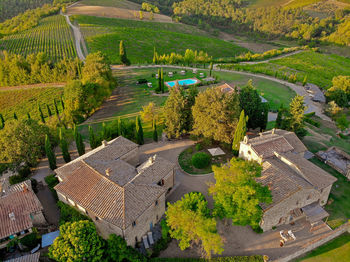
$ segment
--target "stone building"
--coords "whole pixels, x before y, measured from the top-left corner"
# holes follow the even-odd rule
[[[257,181],[266,186],[271,190],[272,198],[272,203],[267,205],[261,204],[264,213],[260,226],[265,231],[282,224],[288,224],[300,218],[305,217],[313,225],[319,223],[323,218],[328,217],[328,213],[321,207],[326,204],[333,184],[337,179],[303,157],[307,149],[294,133],[282,130],[274,129],[263,133],[258,137],[250,139],[247,137],[241,142],[239,156],[244,159],[256,161],[262,165],[263,169],[261,177],[257,178]]]
[[[2,188],[0,192],[0,248],[5,247],[10,240],[16,237],[21,238],[32,232],[32,228],[46,223],[43,213],[43,208],[39,200],[33,191],[31,185],[31,181],[29,180],[6,188]]]
[[[129,245],[135,245],[160,219],[165,211],[165,198],[174,185],[174,164],[156,155],[153,156],[143,163],[139,165],[139,158],[138,145],[121,136],[109,142],[104,141],[101,146],[55,170],[60,183],[55,188],[60,200],[76,208],[81,212],[89,216],[94,222],[100,234],[105,238],[114,233],[123,237]]]

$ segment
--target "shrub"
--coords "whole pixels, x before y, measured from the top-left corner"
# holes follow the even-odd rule
[[[45,177],[45,181],[50,189],[50,190],[54,190],[54,188],[59,182],[57,178],[56,179],[55,174],[51,174],[51,175]]]
[[[195,147],[196,151],[200,151],[202,148],[201,144],[199,143],[195,145]]]
[[[211,158],[208,154],[201,152],[197,153],[192,156],[192,162],[193,166],[199,169],[205,168],[206,167],[210,164],[211,160]]]
[[[19,240],[20,243],[25,246],[29,248],[27,249],[32,249],[36,247],[39,244],[40,236],[36,235],[38,234],[33,232],[25,236]]]
[[[73,222],[83,220],[89,220],[91,219],[82,214],[72,207],[60,201],[58,201],[57,206],[59,207],[60,211],[60,219],[59,224],[61,225],[67,222]]]
[[[321,122],[318,122],[310,118],[305,118],[304,121],[318,128],[319,128],[321,124],[319,123]]]
[[[187,149],[186,148],[186,153],[191,154],[193,153],[193,148],[191,147]]]
[[[9,181],[10,185],[12,185],[20,183],[28,179],[29,174],[31,173],[30,168],[27,166],[23,166],[25,167],[21,167],[18,172],[18,175],[14,175],[10,177],[9,176]]]

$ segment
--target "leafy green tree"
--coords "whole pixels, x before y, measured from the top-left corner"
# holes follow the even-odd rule
[[[5,121],[2,114],[0,114],[0,120],[1,126],[0,124],[0,129],[3,129],[5,125]]]
[[[193,126],[193,121],[194,123],[192,112],[192,108],[195,103],[196,98],[199,92],[198,93],[198,88],[195,86],[191,86],[187,91],[183,90],[183,95],[185,99],[184,118],[185,119],[184,128],[188,132],[192,130]]]
[[[169,96],[166,101],[164,108],[165,120],[165,127],[166,125],[165,132],[169,138],[179,138],[182,133],[184,129],[185,122],[184,115],[185,103],[185,99],[183,95],[182,89],[174,87],[170,88],[170,92]]]
[[[216,88],[211,88],[201,93],[196,97],[194,106],[192,108],[192,113],[194,121],[192,134],[201,135],[205,137],[230,144],[232,143],[240,111],[238,98],[236,93],[226,93]]]
[[[110,140],[111,136],[110,135],[110,131],[108,127],[104,121],[102,124],[102,139],[107,141]]]
[[[242,88],[242,89],[239,96],[240,104],[241,107],[245,112],[249,119],[248,120],[247,127],[250,128],[254,129],[259,127],[262,128],[263,123],[261,119],[265,119],[263,114],[264,110],[264,106],[262,102],[261,98],[258,92],[253,85],[252,80],[249,80],[246,86]]]
[[[138,115],[136,118],[136,140],[139,145],[145,144],[144,143],[144,137],[142,124],[141,119]]]
[[[305,105],[304,101],[304,97],[299,95],[296,95],[291,102],[290,105],[289,115],[287,119],[289,124],[288,130],[298,133],[304,126],[304,117],[305,111],[307,108]]]
[[[163,69],[162,67],[160,72],[161,86],[161,92],[164,93],[165,91],[164,76]]]
[[[79,156],[81,156],[85,154],[85,144],[84,144],[82,136],[78,131],[75,125],[74,130],[74,136],[76,144],[77,149]]]
[[[228,218],[232,219],[233,224],[240,225],[250,225],[254,229],[259,228],[259,223],[262,217],[263,213],[259,204],[264,203],[268,204],[272,202],[271,194],[268,187],[262,185],[256,181],[256,178],[260,177],[262,168],[258,163],[251,161],[245,161],[241,159],[232,158],[228,165],[222,165],[221,167],[213,166],[215,180],[215,184],[212,184],[209,189],[209,193],[213,196],[214,202],[214,213],[221,218]]]
[[[336,117],[336,123],[337,127],[343,131],[348,128],[350,123],[347,119],[346,115],[345,114],[341,114],[337,119]]]
[[[140,112],[141,117],[144,122],[153,122],[156,117],[156,107],[154,102],[150,102],[147,106],[143,106],[142,109],[144,110]]]
[[[52,115],[52,113],[50,108],[48,104],[46,104],[48,115],[50,118]]]
[[[334,101],[341,107],[349,107],[348,103],[350,102],[350,76],[337,76],[332,79],[332,87],[327,90],[326,95],[327,96],[329,101]]]
[[[277,118],[276,119],[275,124],[275,128],[282,128],[283,118],[285,110],[283,106],[283,104],[281,104],[279,109],[278,110]]]
[[[130,65],[130,62],[128,58],[127,57],[126,51],[125,49],[124,42],[125,41],[121,40],[119,46],[119,54],[121,63],[125,65]]]
[[[37,160],[44,152],[44,148],[45,136],[49,131],[47,127],[39,124],[33,120],[22,120],[16,121],[12,120],[6,122],[6,124],[2,130],[0,130],[0,161],[6,163],[21,164],[19,163],[24,162],[29,165],[33,166],[36,164]]]
[[[44,125],[45,123],[45,119],[41,108],[39,104],[38,106],[38,110],[40,115],[41,121]]]
[[[235,154],[236,155],[238,155],[240,147],[240,142],[243,141],[244,138],[246,134],[247,130],[246,124],[248,120],[248,116],[245,116],[244,110],[242,110],[240,116],[236,129],[234,134],[234,138],[232,147]]]
[[[68,222],[61,226],[60,227],[60,233],[59,237],[55,239],[54,243],[50,246],[49,251],[49,257],[57,261],[90,261],[94,262],[103,261],[104,249],[105,244],[102,238],[97,234],[95,226],[92,222],[85,220],[74,222]]]
[[[109,261],[117,262],[130,261],[146,261],[146,259],[139,253],[134,249],[128,246],[127,245],[126,241],[120,236],[113,234],[111,234],[108,239],[107,242],[106,253],[108,262]]]
[[[89,141],[91,149],[95,149],[97,146],[96,136],[95,135],[93,130],[91,126],[89,124],[89,129],[88,127],[89,133]]]
[[[14,113],[13,115],[15,120],[18,120],[18,118],[15,112]]]
[[[49,137],[47,134],[45,137],[45,150],[47,158],[48,158],[50,169],[53,170],[57,168],[56,163],[56,156],[53,150],[50,142]]]
[[[64,161],[67,163],[71,161],[71,157],[69,151],[68,144],[64,136],[64,134],[62,128],[60,128],[59,133],[59,143],[62,153]]]
[[[223,241],[219,234],[217,233],[216,222],[215,218],[210,217],[210,211],[208,207],[208,203],[203,195],[199,193],[192,192],[184,195],[181,199],[173,204],[169,204],[166,213],[166,219],[167,223],[170,228],[170,236],[178,240],[180,249],[183,250],[190,247],[194,244],[199,245],[204,252],[205,258],[211,258],[212,254],[221,254],[223,251]]]
[[[152,127],[153,131],[152,132],[153,139],[156,143],[158,141],[158,137],[157,128],[156,120],[154,118]]]

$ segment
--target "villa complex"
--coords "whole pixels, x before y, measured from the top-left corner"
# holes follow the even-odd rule
[[[121,236],[132,246],[139,242],[144,235],[152,229],[153,225],[159,221],[165,211],[165,201],[167,194],[174,185],[174,164],[162,158],[155,155],[139,165],[139,150],[138,145],[121,136],[109,142],[103,141],[101,146],[65,165],[55,170],[60,183],[55,188],[61,201],[74,207],[91,218],[102,236],[106,238],[113,233]]]
[[[257,180],[271,190],[273,202],[269,205],[261,204],[264,213],[260,226],[265,231],[270,230],[272,227],[290,223],[300,218],[305,217],[313,226],[329,215],[322,207],[326,204],[333,184],[337,179],[303,157],[307,149],[294,133],[282,130],[274,130],[261,133],[259,137],[250,139],[247,137],[241,142],[239,156],[247,160],[254,160],[263,165],[262,175]]]

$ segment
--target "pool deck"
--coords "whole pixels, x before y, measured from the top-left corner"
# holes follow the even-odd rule
[[[190,84],[184,85],[178,84],[181,86],[188,86],[197,84],[201,82],[200,80],[195,77],[192,78],[180,79],[178,79],[174,80],[165,82],[165,85],[169,88],[176,86],[174,85],[175,86],[171,86],[167,83],[172,82],[180,81],[189,80],[194,80],[197,82]]]

